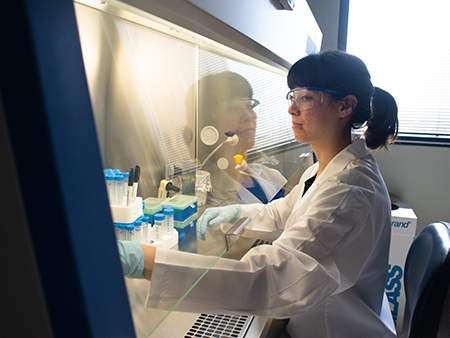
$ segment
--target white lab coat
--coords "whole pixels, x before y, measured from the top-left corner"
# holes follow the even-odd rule
[[[243,206],[242,216],[255,217],[244,235],[273,240],[273,245],[262,245],[252,249],[239,261],[158,249],[150,290],[149,300],[152,307],[169,308],[185,295],[177,310],[195,312],[249,314],[266,316],[274,318],[290,318],[287,330],[291,337],[363,337],[367,338],[395,337],[392,319],[384,293],[387,271],[390,236],[390,203],[386,188],[375,161],[367,149],[362,139],[345,148],[332,160],[303,197],[302,193],[305,180],[314,175],[318,169],[316,164],[307,170],[296,187],[284,198],[273,201],[260,213],[261,205],[256,204]],[[202,277],[197,284],[186,296],[185,293],[195,280]]]
[[[208,200],[208,207],[215,206],[221,206],[238,203],[242,204],[261,203],[258,198],[253,195],[251,191],[242,186],[241,182],[237,181],[229,175],[226,171],[219,169],[215,163],[211,162],[206,164],[203,169],[211,174],[212,188],[212,193]],[[258,181],[266,197],[269,201],[274,197],[287,182],[286,178],[277,170],[268,167],[258,163],[250,163],[246,171],[253,178]]]

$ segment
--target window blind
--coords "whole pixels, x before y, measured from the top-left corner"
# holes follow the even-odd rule
[[[450,19],[450,2],[446,0],[430,0],[426,1],[408,0],[380,0],[373,2],[362,0],[350,0],[347,46],[347,52],[361,58],[366,64],[372,76],[373,84],[390,92],[396,100],[399,108],[399,135],[403,138],[430,138],[438,142],[448,142],[450,138]]]

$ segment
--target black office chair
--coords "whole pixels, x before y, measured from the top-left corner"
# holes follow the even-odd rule
[[[448,291],[450,283],[450,223],[438,221],[429,225],[420,232],[413,242],[409,250],[406,261],[404,275],[405,293],[409,305],[410,315],[409,331],[408,338],[415,338],[420,337],[424,338],[445,337],[450,337],[450,292]]]

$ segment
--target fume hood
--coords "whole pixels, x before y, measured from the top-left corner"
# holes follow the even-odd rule
[[[170,200],[179,195],[193,196],[197,210],[178,229],[193,225],[207,207],[238,203],[267,202],[288,192],[312,160],[310,147],[295,143],[285,100],[287,72],[291,64],[307,54],[319,52],[322,35],[306,2],[297,0],[293,10],[285,10],[276,0],[258,1],[140,0],[112,1],[81,0],[59,4],[24,2],[24,7],[14,7],[11,19],[30,29],[15,35],[15,51],[3,59],[4,66],[9,61],[11,68],[2,67],[2,91],[6,124],[23,201],[18,203],[25,211],[24,229],[28,229],[37,267],[50,329],[54,335],[129,337],[185,337],[195,322],[218,323],[226,321],[242,329],[239,337],[257,337],[267,334],[268,319],[264,318],[177,312],[182,296],[168,310],[152,307],[148,299],[150,282],[122,279],[112,215],[103,170],[111,167],[126,172],[138,164],[141,170],[137,194],[144,202],[142,214],[152,199]],[[206,242],[191,237],[188,246],[179,235],[174,250],[184,250],[201,255],[238,258],[255,243],[239,239],[235,247],[227,247],[225,232],[208,233]],[[240,130],[228,118],[238,110],[246,110],[251,127]],[[12,74],[19,69],[18,76],[28,76],[29,83],[23,86],[30,99],[21,101],[21,82]],[[201,276],[187,276],[185,293],[189,292]],[[35,183],[31,178],[33,172],[46,181],[54,180],[50,187]],[[208,183],[199,188],[194,176],[206,172]],[[254,194],[247,182],[261,184],[264,195]],[[21,70],[17,58],[25,53],[28,47],[29,59]],[[59,227],[48,236],[41,234],[44,226]],[[158,194],[168,182],[178,188]],[[36,165],[33,171],[26,164],[31,158]],[[24,118],[26,135],[19,135]],[[71,310],[65,313],[62,298]],[[48,198],[51,208],[38,197]],[[2,42],[9,41],[5,33]]]

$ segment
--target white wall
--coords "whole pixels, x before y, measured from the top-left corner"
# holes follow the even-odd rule
[[[403,145],[392,145],[389,151],[380,150],[374,153],[387,186],[391,194],[408,203],[414,210],[418,218],[418,222],[417,233],[427,225],[437,220],[442,220],[450,222],[450,181],[449,177],[450,167],[450,148],[425,146]]]
[[[306,0],[321,30],[323,35],[322,44],[322,50],[333,50],[337,49],[338,39],[339,12],[340,4],[340,0]]]

